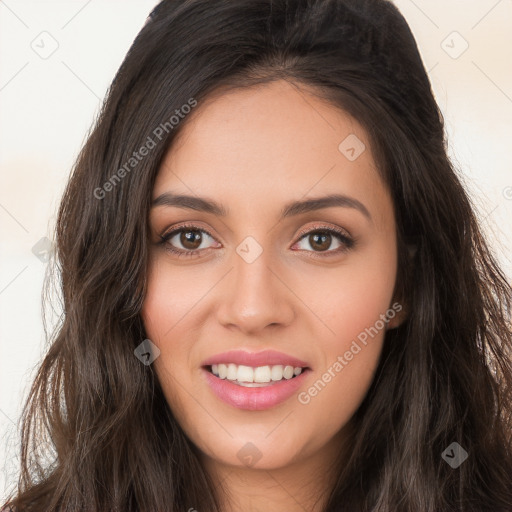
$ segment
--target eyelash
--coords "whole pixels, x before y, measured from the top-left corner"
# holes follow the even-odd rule
[[[347,235],[346,232],[336,228],[320,225],[310,229],[302,231],[298,234],[298,240],[294,244],[298,243],[308,235],[318,233],[335,235],[341,243],[341,247],[335,250],[319,251],[310,251],[306,250],[310,257],[316,258],[319,257],[328,257],[333,255],[347,252],[355,247],[356,240]],[[160,236],[159,244],[165,246],[165,250],[179,257],[189,257],[194,253],[209,249],[184,250],[175,248],[168,242],[172,237],[180,232],[195,231],[206,234],[213,239],[216,239],[208,231],[193,224],[186,224],[178,227],[166,234]]]

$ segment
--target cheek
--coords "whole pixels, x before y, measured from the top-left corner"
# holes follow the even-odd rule
[[[168,402],[174,407],[179,406],[179,382],[190,369],[189,359],[193,349],[189,340],[194,339],[192,325],[187,322],[187,317],[204,292],[200,287],[191,284],[190,275],[176,269],[171,272],[165,262],[155,258],[151,263],[148,274],[146,295],[141,313],[147,336],[160,350],[160,356],[152,363],[165,392]],[[187,332],[183,332],[186,326]]]
[[[394,238],[387,239],[383,237],[380,241],[361,251],[352,255],[342,264],[327,271],[323,269],[309,270],[308,278],[303,278],[301,288],[298,292],[318,315],[324,325],[322,337],[326,344],[324,348],[332,355],[333,350],[340,351],[367,328],[372,326],[391,308],[396,277],[396,249],[394,245]],[[382,321],[378,324],[382,331]]]
[[[306,388],[297,395],[298,409],[296,417],[301,419],[297,424],[297,430],[306,430],[310,435],[320,441],[329,439],[347,425],[363,401],[373,380],[382,346],[382,332],[366,345],[356,340],[341,341],[338,345],[340,349],[332,353],[328,360],[328,364],[319,370]]]
[[[181,268],[177,265],[170,264],[165,253],[153,255],[150,263],[147,279],[147,289],[141,313],[148,336],[159,348],[169,350],[168,343],[178,338],[181,342],[172,348],[186,353],[187,348],[186,341],[194,338],[193,333],[194,325],[200,325],[191,321],[197,311],[201,309],[201,301],[211,289],[214,282],[212,275],[205,269],[189,267]],[[186,336],[181,335],[186,332]]]
[[[396,253],[392,239],[372,246],[372,250],[361,253],[347,264],[338,268],[329,275],[323,275],[319,272],[315,280],[315,288],[308,279],[309,296],[324,324],[323,334],[317,338],[318,347],[322,354],[322,363],[315,373],[315,380],[298,396],[298,400],[314,423],[321,417],[325,429],[334,433],[339,426],[347,422],[357,409],[371,385],[381,352],[386,329],[385,318],[394,318],[395,312],[392,303],[396,272]],[[308,293],[305,286],[303,293]]]

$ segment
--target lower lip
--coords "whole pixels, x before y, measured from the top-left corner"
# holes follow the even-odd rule
[[[218,378],[209,371],[204,369],[207,382],[214,393],[221,400],[230,405],[239,409],[250,410],[264,410],[277,405],[287,400],[296,392],[303,382],[310,370],[309,369],[303,370],[301,374],[288,380],[284,379],[273,384],[263,387],[244,387],[225,379]]]

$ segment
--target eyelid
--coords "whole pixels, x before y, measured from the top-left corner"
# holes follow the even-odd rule
[[[356,240],[346,229],[328,225],[324,223],[318,223],[318,224],[301,229],[297,235],[295,240],[291,246],[295,245],[308,235],[312,233],[324,231],[330,233],[334,233],[339,236],[342,242],[346,247],[342,250],[338,249],[321,252],[313,251],[304,251],[322,257],[323,254],[333,255],[350,249],[356,244]],[[196,223],[185,222],[174,226],[168,231],[161,235],[159,244],[166,245],[171,238],[177,233],[186,229],[197,231],[204,233],[219,243],[216,237],[214,236],[205,228]],[[190,250],[181,249],[173,247],[166,249],[179,255],[185,255],[202,251],[207,251],[213,248]]]
[[[305,235],[307,235],[313,232],[325,230],[323,231],[333,231],[346,238],[353,240],[352,235],[345,229],[328,225],[324,223],[318,223],[318,224],[301,229],[297,235],[300,240]]]
[[[202,227],[199,224],[183,222],[185,223],[178,224],[172,227],[170,230],[166,230],[163,234],[159,236],[160,239],[164,239],[168,240],[170,236],[175,234],[175,233],[185,229],[188,229],[203,232],[210,236],[212,238],[216,239],[206,228]]]
[[[320,230],[324,230],[328,231],[331,230],[348,238],[353,238],[352,236],[346,229],[330,226],[324,223],[318,223],[318,224],[301,229],[296,235],[299,239],[313,231]],[[160,237],[161,239],[166,238],[178,231],[185,228],[193,229],[204,232],[214,239],[216,239],[207,229],[202,227],[198,224],[184,222],[184,223],[173,226],[172,230],[164,232]]]
[[[322,251],[317,251],[301,250],[307,257],[315,259],[334,257],[347,253],[355,248],[357,244],[357,239],[350,234],[347,230],[336,226],[330,226],[324,223],[317,223],[316,225],[301,229],[298,235],[297,241],[293,243],[292,247],[297,244],[309,235],[316,233],[325,232],[338,239],[341,244],[339,248]]]

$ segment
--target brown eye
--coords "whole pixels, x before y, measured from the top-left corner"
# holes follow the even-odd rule
[[[327,255],[331,255],[345,252],[354,247],[355,241],[343,232],[330,228],[317,229],[319,228],[303,233],[300,239],[295,245],[298,245],[299,249],[315,253],[327,253]],[[332,247],[333,242],[337,242],[338,246]],[[302,248],[299,244],[303,244]]]
[[[207,246],[200,247],[204,243],[208,242],[208,238],[215,240],[206,230],[195,227],[182,226],[182,227],[175,229],[161,237],[161,244],[164,244],[169,251],[181,255],[188,255],[197,254],[198,251],[210,248]]]
[[[316,233],[314,234],[310,234],[308,240],[312,248],[317,250],[322,251],[328,250],[330,246],[332,241],[332,236],[327,233]]]
[[[184,249],[189,250],[193,250],[198,249],[201,244],[202,236],[199,231],[193,230],[187,230],[185,231],[181,231],[179,238],[180,243],[183,245]]]

